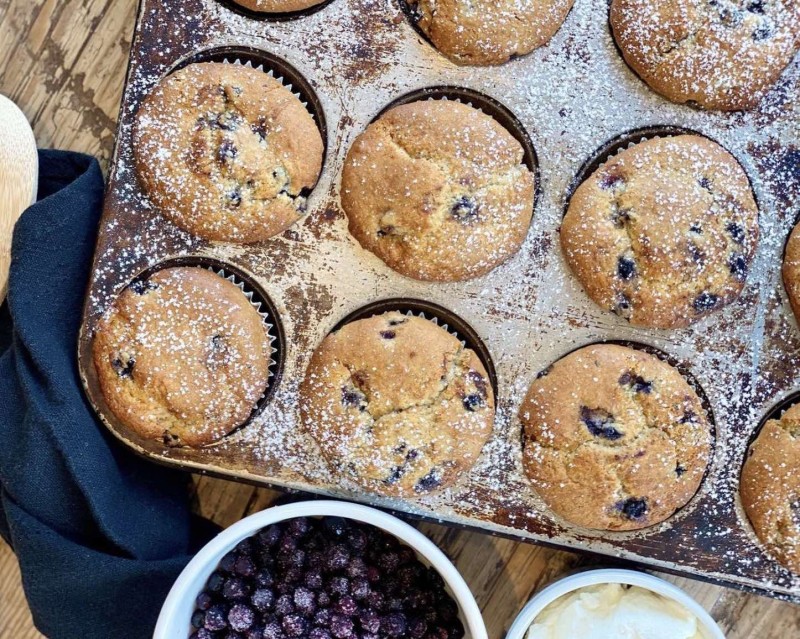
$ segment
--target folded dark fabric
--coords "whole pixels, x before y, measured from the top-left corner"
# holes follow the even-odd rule
[[[188,503],[188,475],[164,469],[135,456],[115,440],[96,419],[83,394],[76,366],[77,337],[103,196],[103,178],[96,160],[84,155],[53,151],[40,151],[39,201],[22,215],[14,232],[8,296],[0,318],[0,531],[20,560],[24,588],[38,629],[52,639],[132,639],[150,637],[164,596],[184,565],[213,529],[192,520]]]

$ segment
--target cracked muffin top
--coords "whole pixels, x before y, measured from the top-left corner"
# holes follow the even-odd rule
[[[789,239],[786,248],[782,271],[784,284],[788,294],[792,308],[799,324],[800,322],[800,223],[794,227]]]
[[[268,384],[271,348],[263,318],[239,287],[212,272],[196,267],[178,267],[161,270],[145,280],[136,280],[124,290],[99,322],[93,342],[93,361],[103,395],[110,409],[119,420],[143,438],[159,440],[170,446],[200,446],[215,441],[246,421]]]
[[[347,156],[342,177],[341,200],[352,234],[364,248],[374,253],[393,269],[407,277],[432,281],[459,281],[486,274],[518,251],[526,236],[533,212],[534,196],[534,175],[523,163],[523,149],[520,143],[494,119],[471,106],[448,100],[427,100],[394,107],[375,121],[356,139]]]
[[[500,64],[515,56],[525,55],[548,42],[563,24],[573,4],[573,0],[511,0],[468,2],[461,0],[410,0],[408,4],[414,9],[416,23],[439,51],[455,62],[463,64],[484,65]]]
[[[253,12],[270,14],[273,13],[284,13],[301,11],[320,4],[326,0],[231,0],[236,4]]]
[[[260,70],[236,64],[197,62],[163,78],[144,100],[137,113],[133,129],[133,148],[137,173],[151,201],[167,217],[185,231],[206,239],[242,243],[261,241],[284,231],[305,213],[305,193],[316,184],[322,165],[323,143],[315,122],[300,100],[277,80]]]
[[[626,318],[633,324],[661,328],[684,327],[734,301],[739,296],[754,257],[758,236],[758,211],[747,176],[734,157],[717,144],[701,136],[683,135],[643,141],[610,158],[578,187],[571,199],[561,227],[561,245],[568,263],[590,297],[601,306]]]
[[[346,482],[352,482],[384,495],[409,497],[420,496],[453,484],[461,474],[472,467],[492,431],[494,415],[494,396],[486,371],[476,353],[463,346],[457,338],[429,320],[395,312],[352,322],[326,337],[312,357],[300,393],[301,422],[314,437],[334,472]]]
[[[795,0],[612,0],[610,20],[614,36],[627,63],[651,88],[674,102],[695,104],[708,109],[731,111],[753,109],[777,81],[800,47],[800,3]]]
[[[689,501],[698,489],[710,458],[712,441],[711,428],[699,397],[678,371],[655,356],[623,346],[605,344],[584,347],[559,360],[533,382],[520,409],[520,418],[523,428],[523,456],[524,470],[537,492],[552,510],[568,521],[589,528],[620,531],[639,529],[664,521]]]
[[[756,439],[749,448],[741,476],[740,489],[744,509],[758,537],[770,554],[795,573],[800,573],[800,404],[796,404],[786,411],[780,418],[767,421]]]

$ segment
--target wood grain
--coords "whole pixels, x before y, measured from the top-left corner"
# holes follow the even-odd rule
[[[0,92],[17,102],[32,123],[39,145],[88,152],[98,157],[105,168],[111,155],[115,125],[136,9],[135,0],[0,0]],[[589,562],[577,555],[427,524],[420,527],[453,558],[482,606],[491,639],[500,639],[516,612],[537,588],[564,572]],[[781,602],[674,577],[667,577],[700,601],[720,623],[730,639],[788,639],[800,636],[800,608]],[[195,509],[225,526],[246,515],[266,507],[279,495],[273,491],[207,478],[196,478]],[[23,596],[17,564],[8,546],[0,543],[0,639],[31,639],[43,636],[34,630]]]

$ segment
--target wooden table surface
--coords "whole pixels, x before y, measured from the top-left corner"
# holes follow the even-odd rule
[[[136,0],[0,0],[0,92],[15,100],[32,122],[39,146],[77,150],[96,155],[106,169],[110,157],[135,16]],[[501,638],[518,610],[539,587],[566,571],[588,562],[577,555],[426,524],[422,528],[452,557],[482,607],[491,639]],[[800,637],[800,607],[689,580],[666,577],[684,588],[712,613],[730,639],[787,639]],[[203,514],[226,526],[245,515],[267,507],[277,496],[276,492],[209,478],[196,478],[196,508]],[[42,636],[34,629],[21,588],[17,564],[9,548],[0,542],[0,639],[30,639]]]

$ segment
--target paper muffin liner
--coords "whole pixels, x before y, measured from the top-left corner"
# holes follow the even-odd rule
[[[262,393],[256,401],[248,418],[225,435],[207,446],[214,446],[235,432],[252,422],[263,410],[272,398],[282,373],[285,350],[282,326],[276,310],[266,294],[248,276],[231,266],[212,259],[187,257],[178,258],[157,264],[131,280],[131,283],[137,281],[145,281],[158,272],[172,268],[183,267],[202,268],[230,282],[239,289],[261,318],[264,329],[268,339],[268,375],[267,384]]]
[[[475,352],[485,369],[494,393],[496,405],[498,395],[496,371],[489,350],[473,328],[465,321],[451,311],[434,303],[410,298],[391,298],[373,302],[359,308],[342,318],[329,333],[334,333],[346,325],[355,321],[381,315],[390,312],[397,312],[409,316],[418,317],[429,321],[458,339],[462,346]]]

